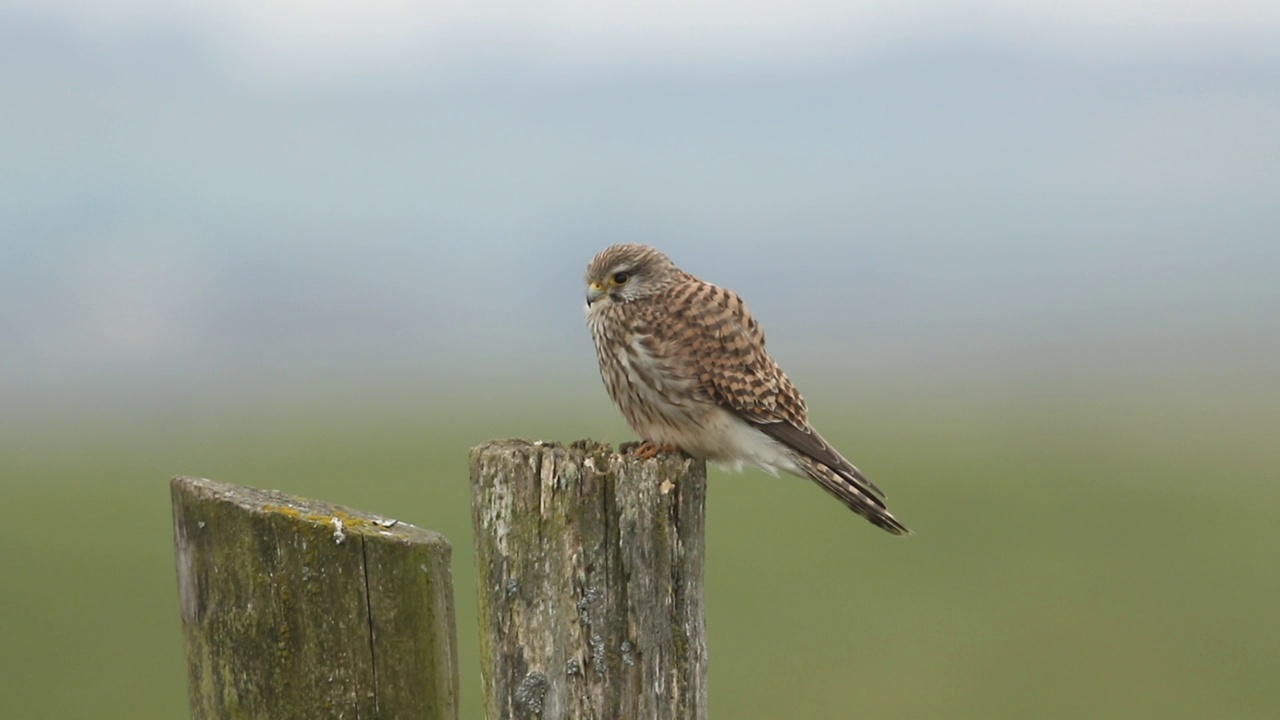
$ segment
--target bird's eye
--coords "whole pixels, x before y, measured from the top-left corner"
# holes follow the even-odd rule
[[[623,285],[627,283],[630,277],[628,273],[624,272],[615,273],[611,278],[614,285]]]

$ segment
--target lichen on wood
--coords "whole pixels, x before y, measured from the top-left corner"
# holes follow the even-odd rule
[[[676,453],[645,461],[587,440],[568,445],[498,440],[473,449],[471,456],[472,499],[478,571],[482,673],[487,718],[699,720],[706,718],[706,642],[702,591],[704,548],[705,464]]]
[[[233,718],[420,718],[424,720],[457,720],[458,677],[450,547],[442,536],[401,522],[290,495],[178,476],[171,481],[178,579],[192,716],[198,720]]]

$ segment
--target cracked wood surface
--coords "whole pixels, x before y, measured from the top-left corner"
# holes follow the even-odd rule
[[[706,644],[703,599],[705,464],[682,455],[661,455],[651,461],[614,453],[609,446],[583,440],[570,445],[497,440],[473,449],[471,456],[474,536],[477,556],[483,693],[487,719],[705,720],[706,714]]]
[[[457,720],[458,682],[450,545],[439,534],[362,512],[289,495],[180,476],[171,481],[178,580],[192,717],[198,720],[234,718],[311,719],[317,718]]]

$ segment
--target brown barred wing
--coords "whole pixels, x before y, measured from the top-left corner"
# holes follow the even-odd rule
[[[669,339],[669,351],[683,355],[687,366],[695,368],[697,392],[705,398],[730,409],[794,452],[831,468],[834,472],[862,490],[871,500],[882,507],[883,491],[838,452],[808,424],[805,399],[767,352],[764,333],[739,296],[731,291],[687,276],[651,307],[662,308],[648,319]]]

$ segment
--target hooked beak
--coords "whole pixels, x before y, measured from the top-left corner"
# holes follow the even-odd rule
[[[605,294],[605,288],[598,282],[593,281],[588,284],[586,296],[586,301],[588,306],[592,305],[594,301],[595,301]]]

